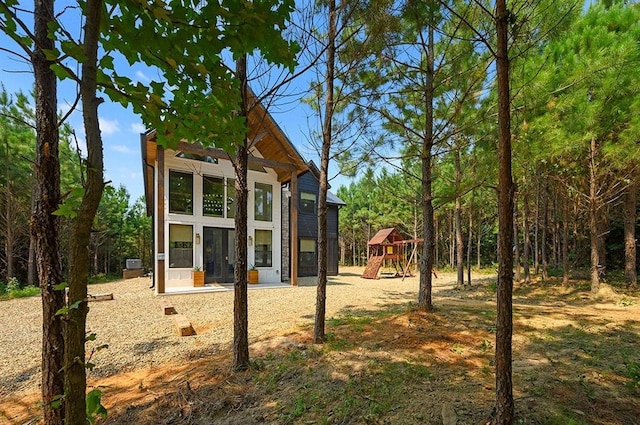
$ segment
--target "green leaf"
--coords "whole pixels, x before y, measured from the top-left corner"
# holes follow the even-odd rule
[[[68,70],[68,69],[59,64],[53,64],[52,66],[51,64],[51,69],[59,80],[72,79],[72,75]]]
[[[113,56],[109,55],[104,55],[100,60],[99,65],[101,69],[109,69],[113,70],[114,68],[114,60]]]
[[[69,308],[65,306],[56,311],[55,315],[57,316],[61,315],[65,315],[69,310]]]
[[[78,300],[68,306],[63,307],[56,311],[55,315],[62,315],[66,314],[72,309],[78,309],[80,305],[82,302],[82,300]]]
[[[48,21],[47,25],[48,29],[48,35],[50,39],[56,39],[56,33],[60,27],[59,24],[57,20],[50,20],[52,21]]]
[[[72,41],[61,41],[61,48],[63,52],[75,59],[79,62],[83,62],[87,59],[85,53],[84,55],[83,46],[76,43]]]
[[[85,191],[83,187],[78,186],[73,189],[69,194],[69,195],[56,211],[52,214],[59,216],[70,218],[75,218],[77,214],[77,211],[81,203]]]
[[[68,283],[66,282],[62,282],[53,286],[54,290],[63,290],[67,288],[68,287]]]
[[[50,403],[51,408],[55,409],[60,408],[64,399],[64,395],[55,395]]]
[[[97,417],[107,418],[107,411],[105,407],[101,404],[102,391],[96,388],[87,393],[86,400],[86,416],[88,421],[92,424],[96,423]]]
[[[58,49],[54,48],[55,49],[44,49],[42,50],[45,55],[45,58],[50,61],[57,61],[58,57],[60,56],[60,52]]]

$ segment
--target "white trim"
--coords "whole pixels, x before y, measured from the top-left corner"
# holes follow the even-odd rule
[[[176,157],[176,151],[166,149],[165,154],[164,170],[165,174],[165,192],[163,196],[165,204],[165,222],[164,226],[165,238],[165,292],[185,291],[190,292],[203,292],[201,288],[192,288],[191,269],[181,268],[169,268],[169,224],[181,224],[193,226],[194,256],[193,262],[194,266],[203,266],[203,227],[233,228],[235,224],[233,218],[210,217],[202,215],[202,195],[203,185],[202,175],[226,178],[236,178],[230,161],[219,159],[218,165],[190,159]],[[260,267],[260,282],[270,284],[280,284],[281,280],[282,249],[281,196],[280,183],[274,170],[266,167],[266,173],[249,170],[247,182],[248,188],[248,234],[255,241],[255,229],[272,230],[272,267]],[[169,213],[168,202],[170,186],[169,175],[169,170],[193,173],[193,215]],[[254,220],[255,205],[254,190],[256,182],[268,184],[272,186],[273,201],[271,222],[260,221]],[[247,246],[248,256],[247,260],[249,264],[255,263],[255,242]],[[200,244],[196,244],[196,236],[199,232],[201,238]]]

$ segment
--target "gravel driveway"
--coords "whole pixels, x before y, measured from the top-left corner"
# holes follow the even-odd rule
[[[90,303],[87,329],[97,334],[97,340],[92,345],[109,344],[108,349],[100,351],[91,359],[96,366],[90,376],[105,376],[186,358],[198,358],[230,349],[233,335],[233,291],[157,297],[149,288],[150,278],[140,278],[90,286],[89,294],[113,293],[115,300]],[[41,329],[42,317],[40,296],[0,302],[0,398],[19,391],[36,390],[40,383]],[[299,287],[273,288],[248,291],[250,343],[302,325],[312,325],[315,311],[316,287],[314,278],[301,278]],[[359,278],[362,269],[348,268],[338,277],[330,277],[327,292],[327,317],[339,315],[351,309],[376,309],[386,305],[404,303],[417,300],[418,277],[371,280]],[[197,336],[185,337],[177,336],[172,317],[161,315],[160,301],[167,298],[179,313],[184,315],[190,320],[197,332]],[[434,282],[434,291],[453,286],[454,275],[440,275]]]

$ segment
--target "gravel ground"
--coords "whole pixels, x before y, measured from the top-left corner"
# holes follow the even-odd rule
[[[114,301],[90,302],[87,329],[98,334],[94,345],[109,344],[108,349],[97,352],[91,361],[97,365],[89,377],[100,377],[183,359],[202,357],[230,349],[233,335],[233,291],[158,297],[149,289],[150,278],[141,278],[89,286],[89,294],[114,293]],[[42,316],[40,296],[0,302],[0,398],[20,391],[37,390],[40,381],[41,331]],[[250,343],[271,337],[301,325],[312,325],[315,311],[316,290],[315,278],[301,278],[299,287],[275,288],[248,291]],[[417,299],[418,278],[369,280],[360,278],[361,269],[350,268],[342,270],[341,276],[330,277],[327,292],[327,317],[335,316],[352,309],[376,309],[391,304],[405,303]],[[184,315],[190,320],[197,332],[197,336],[183,337],[177,336],[172,317],[161,315],[160,302],[163,298],[168,299],[179,313]],[[434,280],[434,292],[454,286],[455,276],[439,274],[439,278]]]

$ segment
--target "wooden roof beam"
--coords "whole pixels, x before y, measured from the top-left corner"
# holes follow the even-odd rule
[[[204,156],[209,156],[213,158],[222,159],[231,161],[231,156],[223,150],[216,148],[206,148],[183,141],[178,144],[177,149],[183,152]],[[278,161],[258,157],[248,154],[248,163],[265,167],[294,171],[298,168],[293,164],[285,163]]]

